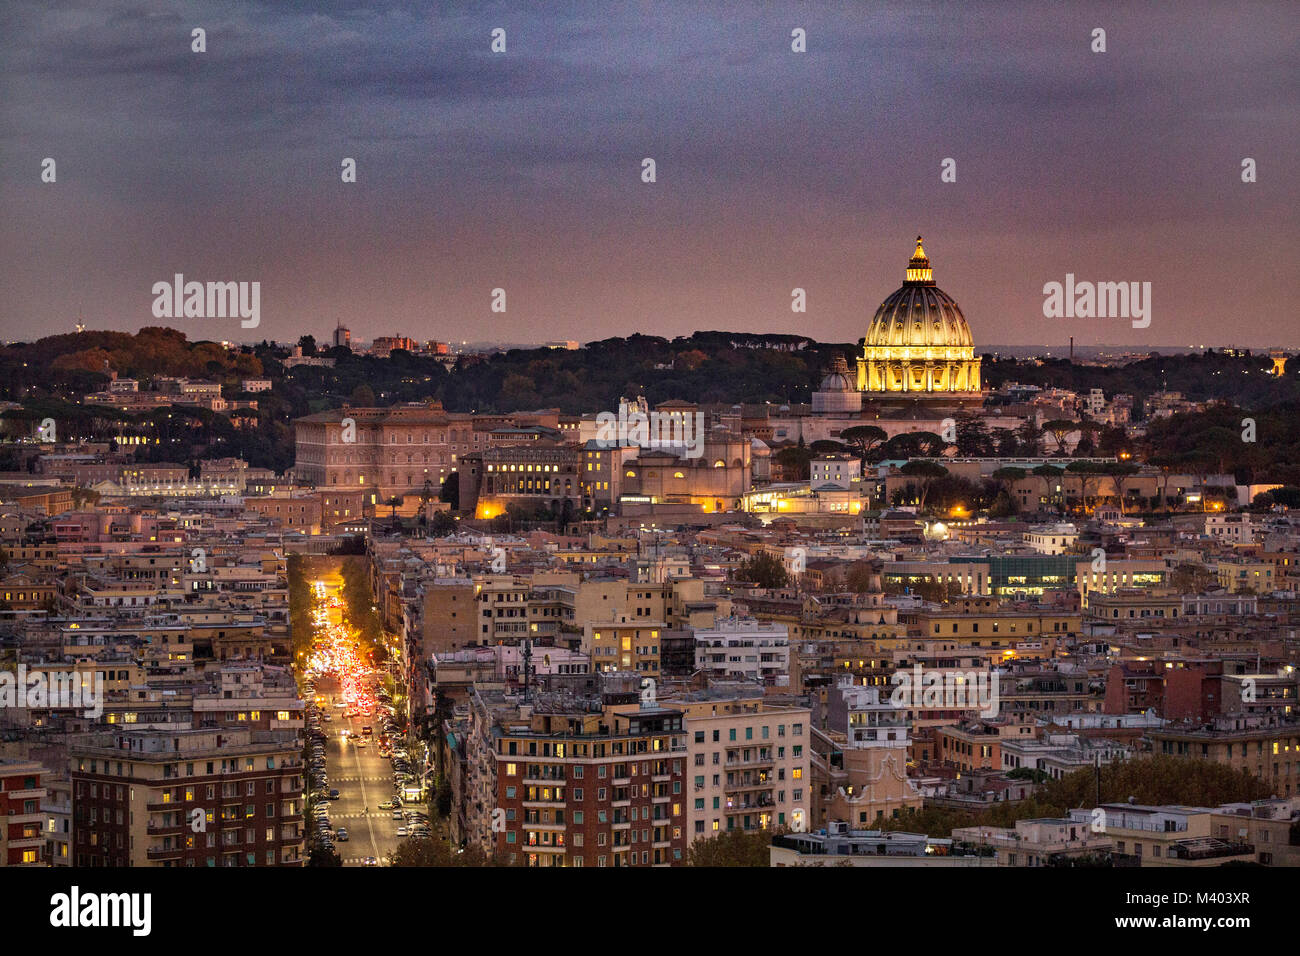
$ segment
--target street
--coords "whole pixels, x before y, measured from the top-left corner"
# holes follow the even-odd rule
[[[354,717],[345,720],[342,708],[334,707],[338,686],[334,678],[323,676],[317,680],[317,693],[328,695],[329,701],[323,710],[333,715],[333,721],[323,725],[327,728],[326,763],[331,788],[339,790],[341,798],[330,801],[330,819],[336,829],[347,828],[349,840],[337,843],[337,851],[345,865],[362,865],[365,858],[371,855],[384,865],[400,841],[394,833],[404,822],[391,819],[391,811],[378,810],[378,804],[393,800],[393,773],[389,760],[378,756],[377,733],[362,747],[343,739],[343,729],[357,736],[372,718]]]
[[[381,674],[364,660],[354,633],[344,622],[340,584],[322,578],[314,583],[315,605],[312,611],[313,641],[305,673],[312,697],[309,731],[313,736],[311,763],[312,786],[320,791],[312,812],[323,810],[321,844],[337,853],[344,865],[386,864],[401,839],[397,833],[408,821],[393,818],[393,809],[380,809],[395,798],[395,770],[409,771],[404,751],[399,749],[396,761],[381,751],[382,742],[397,731],[385,692],[380,688]],[[330,790],[338,790],[339,799],[325,799]]]

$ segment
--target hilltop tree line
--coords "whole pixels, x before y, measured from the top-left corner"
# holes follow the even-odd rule
[[[26,434],[44,416],[65,424],[59,436],[100,438],[134,430],[161,439],[138,450],[141,460],[181,460],[235,455],[281,472],[292,463],[292,419],[329,408],[438,399],[451,412],[496,412],[555,407],[569,414],[616,408],[619,398],[644,395],[651,404],[671,399],[705,403],[791,404],[809,402],[834,354],[853,360],[857,345],[818,343],[796,336],[703,332],[675,338],[641,335],[595,341],[580,350],[517,349],[485,356],[463,356],[447,367],[435,358],[397,350],[385,359],[355,354],[344,348],[319,349],[311,335],[299,340],[305,354],[332,357],[335,367],[284,366],[290,349],[269,342],[232,348],[214,342],[189,340],[177,330],[149,327],[134,335],[116,332],[62,334],[0,348],[0,399],[21,403],[25,408],[5,414],[8,434]],[[1133,393],[1139,418],[1145,396],[1166,387],[1195,400],[1219,399],[1255,409],[1261,433],[1286,453],[1262,459],[1285,461],[1300,440],[1293,425],[1300,402],[1300,361],[1280,377],[1267,374],[1273,363],[1266,357],[1211,352],[1200,355],[1153,356],[1120,368],[1073,364],[1065,360],[1025,361],[984,356],[983,380],[993,388],[1007,382]],[[226,416],[195,409],[129,414],[76,404],[82,394],[108,387],[108,368],[150,390],[162,376],[203,378],[220,382],[226,398],[254,398],[258,404],[256,428],[235,429]],[[960,454],[1023,454],[1040,438],[1037,434],[987,433],[976,423],[962,427],[957,443]],[[1080,453],[1110,453],[1123,439],[1116,429],[1090,432]],[[1229,455],[1233,468],[1261,469],[1262,457],[1238,448]],[[270,378],[273,390],[245,396],[239,382],[250,377]],[[895,445],[883,451],[902,457],[919,451]],[[1212,433],[1204,447],[1228,446]]]

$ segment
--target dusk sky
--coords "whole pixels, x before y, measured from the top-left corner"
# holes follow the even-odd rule
[[[340,320],[360,339],[400,333],[424,340],[536,342],[646,333],[670,336],[706,329],[804,333],[826,341],[857,341],[881,300],[899,286],[917,234],[923,234],[938,285],[961,303],[977,344],[1061,344],[1299,346],[1300,3],[813,2],[343,3],[222,3],[12,0],[0,6],[0,338],[17,339],[88,328],[126,330],[167,323],[198,339],[324,339]],[[199,281],[260,281],[261,327],[244,331],[236,319],[155,320],[150,287],[178,273]],[[1152,325],[1135,330],[1127,319],[1044,319],[1043,285],[1076,279],[1152,283]],[[808,313],[791,313],[792,288],[807,289]],[[191,53],[191,28],[207,30],[207,53]],[[341,182],[342,158],[357,159],[357,183]],[[808,52],[791,52],[792,29],[806,29]],[[641,182],[642,158],[656,160],[657,183]],[[495,287],[507,292],[507,313],[489,311]],[[506,53],[489,50],[494,27],[506,29]],[[940,182],[940,163],[955,158],[957,182]],[[57,182],[41,182],[43,158],[57,160]],[[1243,158],[1256,160],[1258,182],[1242,183]],[[1095,27],[1105,28],[1107,53],[1089,49]]]

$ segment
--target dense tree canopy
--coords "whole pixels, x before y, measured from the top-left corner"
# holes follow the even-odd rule
[[[852,357],[857,345],[814,342],[804,337],[711,331],[671,339],[641,335],[595,341],[578,350],[524,349],[461,357],[448,367],[434,357],[395,350],[387,359],[355,354],[344,348],[322,349],[309,334],[299,340],[304,350],[333,358],[336,366],[284,365],[290,346],[268,343],[229,347],[214,341],[192,341],[173,329],[149,327],[134,335],[109,331],[66,334],[0,347],[0,399],[23,403],[25,416],[54,417],[93,438],[129,425],[151,432],[170,426],[172,436],[140,453],[145,460],[187,460],[196,456],[177,452],[192,448],[204,457],[241,456],[253,464],[282,471],[293,462],[291,420],[308,413],[371,400],[380,405],[437,399],[451,412],[499,412],[550,407],[572,414],[615,409],[620,398],[642,395],[652,404],[667,400],[784,405],[809,402],[833,356]],[[1292,362],[1283,376],[1269,375],[1269,357],[1210,351],[1202,354],[1155,356],[1121,367],[1075,365],[1063,359],[1021,361],[984,355],[982,378],[990,389],[1010,381],[1043,386],[1133,394],[1139,421],[1148,395],[1166,388],[1196,399],[1237,403],[1197,415],[1152,421],[1148,443],[1154,451],[1180,457],[1179,468],[1228,469],[1252,480],[1300,482],[1300,362]],[[152,389],[161,375],[217,380],[226,397],[257,400],[256,427],[236,429],[225,415],[183,416],[166,427],[154,413],[133,416],[76,405],[82,394],[106,387],[110,370]],[[955,444],[960,454],[1032,454],[1039,445],[1034,427],[990,434],[969,415],[957,421]],[[936,435],[884,440],[876,431],[855,432],[843,441],[863,458],[933,456],[948,444]],[[1100,427],[1086,436],[1085,450],[1113,455],[1125,442],[1121,429]],[[239,382],[249,377],[270,378],[273,390],[244,396]],[[1242,441],[1243,417],[1257,421],[1257,441]],[[1049,434],[1044,444],[1056,452],[1055,436]],[[8,421],[11,432],[28,423]]]

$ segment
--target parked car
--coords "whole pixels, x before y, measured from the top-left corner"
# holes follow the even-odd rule
[[[346,827],[340,827],[337,832],[337,838],[339,842],[346,842],[350,839]]]

